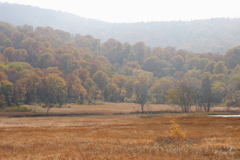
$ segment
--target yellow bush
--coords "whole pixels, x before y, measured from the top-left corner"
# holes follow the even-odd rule
[[[169,121],[171,122],[170,135],[172,138],[179,140],[185,140],[187,137],[186,133],[182,130],[179,124],[173,121]]]

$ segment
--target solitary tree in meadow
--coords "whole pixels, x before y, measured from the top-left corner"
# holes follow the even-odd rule
[[[142,113],[144,110],[144,106],[146,103],[148,99],[148,94],[149,86],[148,88],[149,82],[149,80],[147,76],[140,76],[135,83],[135,88],[137,99],[136,98],[138,104],[139,103],[141,106]]]
[[[178,105],[182,110],[182,112],[187,113],[188,113],[190,109],[193,104],[195,96],[195,92],[193,88],[190,85],[187,80],[181,80],[177,82],[176,81],[176,86],[168,91],[167,90],[167,95],[165,97],[168,101],[168,103]]]

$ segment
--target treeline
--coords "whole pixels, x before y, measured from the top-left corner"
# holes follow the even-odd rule
[[[140,103],[143,107],[147,100],[152,103],[165,103],[176,104],[182,107],[183,112],[188,112],[189,108],[194,104],[198,105],[198,109],[204,109],[207,111],[211,107],[211,103],[223,103],[227,105],[236,106],[240,106],[240,46],[228,50],[225,55],[215,54],[210,52],[201,54],[183,50],[177,50],[173,47],[159,48],[161,47],[152,48],[148,46],[143,42],[138,42],[132,45],[128,43],[122,43],[114,39],[110,39],[106,42],[102,43],[91,36],[83,36],[79,34],[73,35],[67,32],[60,30],[55,30],[49,27],[37,27],[35,30],[31,25],[16,26],[12,26],[6,23],[0,22],[0,79],[1,83],[0,100],[0,105],[2,108],[8,106],[18,105],[22,103],[28,104],[33,103],[67,103],[90,103],[98,99],[114,102],[135,102]]]
[[[224,54],[228,49],[239,45],[240,41],[240,19],[217,18],[205,20],[181,21],[159,22],[155,22],[123,23],[111,23],[90,19],[88,19],[71,14],[57,11],[30,6],[16,4],[0,3],[0,20],[11,24],[20,25],[29,24],[34,26],[32,27],[45,26],[49,26],[53,28],[64,30],[75,34],[80,33],[83,35],[90,35],[100,39],[105,42],[110,38],[118,39],[122,43],[128,42],[132,45],[139,41],[144,41],[148,46],[155,47],[160,47],[164,48],[168,46],[172,46],[178,49],[182,49],[198,53],[209,52]]]

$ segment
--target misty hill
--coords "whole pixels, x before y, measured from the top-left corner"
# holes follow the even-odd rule
[[[9,23],[17,25],[29,24],[34,27],[41,26],[49,26],[57,29],[61,29],[70,32],[74,34],[79,33],[83,35],[90,35],[103,41],[107,41],[109,38],[113,38],[123,43],[126,42],[133,44],[139,41],[144,41],[148,46],[155,47],[163,47],[172,46],[178,49],[183,49],[200,53],[204,52],[225,53],[226,50],[240,44],[240,19],[234,19],[220,18],[205,20],[182,21],[160,22],[151,22],[143,23],[145,22],[133,23],[110,23],[81,17],[68,13],[46,9],[42,9],[37,7],[16,4],[0,3],[0,20]]]

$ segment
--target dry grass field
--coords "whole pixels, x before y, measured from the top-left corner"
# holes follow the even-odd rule
[[[105,113],[105,115],[65,117],[35,117],[9,118],[5,116],[0,116],[0,160],[36,160],[40,159],[51,160],[78,159],[83,160],[134,160],[181,159],[220,159],[224,160],[231,159],[240,159],[240,118],[229,118],[213,117],[203,114],[190,113],[188,114],[157,114],[153,117],[147,115],[135,114],[130,114],[114,115],[111,113],[126,113],[136,111],[136,106],[133,104],[127,108],[127,104],[123,104],[119,103],[114,106],[110,104],[100,106],[80,106],[81,112],[78,105],[71,105],[71,108],[61,108],[66,112],[71,113],[76,112],[83,113],[95,111],[99,113]],[[181,128],[175,132],[169,132],[173,130],[171,121],[178,123]],[[61,109],[52,108],[50,112],[60,112]],[[159,110],[158,106],[152,105],[151,110]],[[186,136],[183,138],[179,137],[183,132]],[[167,109],[163,105],[161,109]],[[38,108],[39,113],[42,110]]]
[[[51,108],[50,111],[52,113],[69,113],[67,114],[75,113],[73,114],[79,113],[77,114],[86,113],[111,114],[124,113],[137,112],[141,112],[141,109],[139,104],[133,103],[116,103],[102,102],[104,103],[100,103],[100,105],[83,105],[71,104],[67,104],[62,108]],[[169,105],[163,104],[146,104],[144,108],[144,111],[148,112],[161,111],[181,111],[181,109],[175,106],[175,107]],[[37,106],[30,105],[31,106],[25,106],[29,108],[34,108],[35,111],[39,113],[46,113],[46,108],[44,108]],[[224,107],[216,106],[211,109],[211,111],[222,111],[226,110],[226,107]],[[233,111],[239,110],[236,108],[231,108],[232,112]],[[195,111],[195,107],[192,107],[190,111]]]

